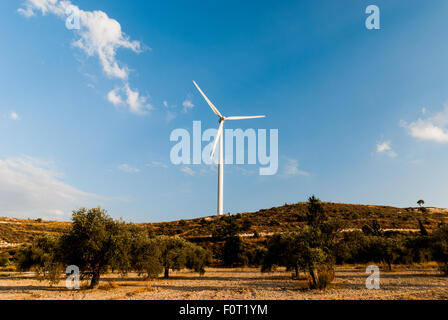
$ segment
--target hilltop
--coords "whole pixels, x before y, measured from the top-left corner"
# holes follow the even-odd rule
[[[404,232],[418,231],[419,227],[418,219],[422,222],[428,230],[435,229],[440,222],[448,222],[448,209],[432,208],[426,208],[426,213],[422,213],[418,208],[400,208],[384,206],[332,203],[322,203],[330,219],[337,219],[342,222],[345,230],[359,229],[366,224],[374,220],[378,221],[383,229]],[[232,214],[242,229],[241,237],[251,237],[255,231],[261,236],[292,230],[305,223],[305,213],[307,209],[307,203],[302,202],[294,204],[286,204],[282,206],[251,212]],[[35,236],[43,233],[58,234],[70,227],[70,222],[43,221],[39,219],[34,220],[28,219],[0,218],[0,248],[14,247],[24,243],[30,243]],[[178,235],[191,240],[206,240],[210,237],[215,226],[220,223],[220,219],[214,216],[200,218],[157,223],[139,223],[138,225],[148,229],[149,233],[155,235]]]

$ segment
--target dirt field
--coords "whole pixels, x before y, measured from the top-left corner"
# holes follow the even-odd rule
[[[46,282],[40,282],[33,278],[33,274],[12,274],[4,273],[0,274],[0,300],[21,299],[99,299],[103,300],[114,299],[167,299],[180,300],[191,299],[195,300],[206,299],[232,300],[237,299],[272,299],[276,300],[299,299],[448,299],[448,278],[441,277],[434,268],[423,268],[403,269],[392,272],[381,272],[381,288],[377,290],[366,290],[365,285],[366,276],[364,267],[339,267],[336,272],[336,279],[326,291],[305,290],[306,280],[292,280],[290,273],[282,271],[262,274],[256,269],[235,269],[209,268],[203,277],[189,271],[171,272],[171,280],[160,279],[149,281],[141,280],[134,274],[129,274],[125,279],[113,273],[103,277],[100,287],[94,290],[83,289],[76,291],[70,291],[65,288],[65,281],[61,281],[57,285],[51,286]]]

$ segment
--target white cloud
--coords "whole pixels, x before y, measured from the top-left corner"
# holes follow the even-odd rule
[[[243,167],[239,166],[233,166],[232,169],[237,172],[237,174],[245,176],[254,175],[258,173],[258,170],[253,170],[247,169]]]
[[[169,122],[176,118],[177,114],[176,113],[171,111],[167,111],[166,114],[166,121]]]
[[[116,88],[110,91],[107,96],[108,101],[117,106],[127,106],[130,112],[136,114],[142,115],[147,113],[148,111],[153,109],[152,105],[147,102],[147,97],[141,96],[138,90],[132,90],[127,83],[123,88]]]
[[[50,12],[50,13],[54,13],[58,15],[62,15],[65,13],[65,9],[70,5],[70,1],[62,1],[59,4],[59,0],[25,0],[24,3],[24,8],[18,9],[18,12],[26,16],[26,17],[30,17],[34,15],[36,10],[41,11],[43,15],[45,15]]]
[[[11,112],[9,116],[10,119],[13,120],[17,120],[19,119],[19,115],[15,112]]]
[[[388,156],[393,158],[397,156],[396,152],[392,149],[390,141],[384,141],[386,142],[379,143],[377,144],[376,149],[378,153],[383,153],[388,155]]]
[[[123,101],[121,97],[118,93],[119,89],[117,88],[115,88],[108,93],[107,97],[108,101],[112,103],[113,105],[117,106],[123,104]]]
[[[190,167],[184,166],[186,167],[182,167],[181,170],[184,173],[190,176],[196,175],[195,174],[195,173]]]
[[[147,111],[152,109],[151,105],[146,103],[147,99],[146,97],[141,96],[138,90],[133,91],[129,86],[127,83],[125,86],[125,90],[127,98],[126,100],[127,104],[128,105],[131,112],[137,114],[145,114]]]
[[[60,219],[70,217],[71,211],[84,206],[96,206],[99,196],[82,191],[61,181],[61,174],[55,170],[46,162],[36,159],[28,157],[23,157],[19,158],[9,158],[0,160],[0,193],[1,215],[22,218],[31,218]]]
[[[417,139],[422,140],[432,141],[440,143],[448,143],[448,132],[447,128],[448,124],[448,106],[445,106],[444,110],[434,116],[430,117],[426,119],[419,119],[415,121],[408,124],[408,123],[404,121],[400,121],[400,126],[406,128],[411,136]]]
[[[128,82],[129,70],[126,66],[122,65],[117,61],[116,54],[118,49],[128,49],[139,54],[142,50],[142,44],[138,41],[132,41],[122,30],[120,23],[116,20],[111,18],[104,12],[99,10],[93,11],[85,11],[80,9],[67,0],[25,0],[22,8],[17,11],[26,17],[30,17],[40,11],[42,15],[53,14],[62,19],[66,19],[69,16],[65,13],[69,12],[79,17],[79,30],[74,31],[80,37],[71,44],[78,48],[89,56],[97,56],[104,72],[110,78],[123,80],[124,84],[122,89],[125,93],[126,97],[125,101],[130,111],[136,114],[145,114],[145,110],[149,106],[146,102],[146,98],[141,96],[137,90],[131,90]],[[117,88],[108,93],[107,99],[114,105],[119,105],[124,103],[122,98],[118,94]]]
[[[284,167],[283,174],[287,176],[293,176],[300,175],[307,176],[310,174],[309,173],[299,169],[299,164],[298,160],[294,159],[290,159],[288,158],[285,166]]]
[[[431,140],[437,142],[441,142],[443,143],[448,142],[448,131],[427,121],[419,119],[415,122],[409,124],[407,127],[411,136],[423,140]]]
[[[194,105],[191,100],[192,99],[187,99],[185,100],[184,100],[182,104],[183,108],[184,113],[185,112],[188,112],[188,110],[193,108],[194,106]]]
[[[27,8],[20,8],[17,10],[18,12],[26,17],[30,17],[34,15],[34,13],[32,9],[29,7],[25,7]]]
[[[164,100],[163,103],[164,108],[165,106],[166,116],[166,121],[169,122],[176,118],[177,116],[177,112],[173,111],[177,106],[175,105],[171,105],[167,102],[169,101]]]
[[[147,164],[148,167],[161,168],[168,168],[168,165],[162,162],[158,161],[153,161],[149,164]]]
[[[80,24],[81,28],[79,32],[80,38],[72,44],[81,49],[90,56],[96,55],[99,59],[105,73],[110,77],[124,80],[128,79],[129,71],[126,66],[120,66],[116,58],[116,53],[117,49],[122,48],[130,49],[136,53],[141,53],[141,44],[137,41],[132,41],[123,33],[119,22],[108,17],[107,13],[100,11],[87,11],[79,10]]]
[[[50,13],[55,15],[62,19],[66,19],[69,16],[65,12],[70,12],[79,17],[80,29],[76,31],[80,37],[78,40],[73,42],[74,46],[79,48],[90,56],[96,55],[99,59],[105,73],[112,78],[118,78],[124,80],[128,78],[129,72],[126,66],[120,66],[116,58],[117,49],[122,48],[129,49],[137,53],[141,52],[141,44],[137,41],[131,41],[127,35],[122,31],[120,23],[114,19],[110,18],[105,12],[99,10],[95,11],[85,11],[80,9],[67,0],[25,0],[23,7],[17,11],[27,17],[33,16],[36,11],[40,11],[43,15]]]
[[[127,164],[120,164],[118,167],[118,169],[124,172],[129,173],[136,173],[140,172],[140,169],[133,167]]]

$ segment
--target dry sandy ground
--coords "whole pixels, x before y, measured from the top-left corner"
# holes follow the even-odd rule
[[[171,272],[171,280],[160,279],[149,281],[141,280],[134,274],[130,274],[125,278],[112,274],[103,277],[100,288],[93,290],[83,289],[76,291],[66,290],[64,280],[51,287],[47,282],[40,282],[33,278],[33,274],[12,274],[8,277],[2,273],[0,279],[0,299],[100,299],[104,300],[113,299],[171,299],[176,300],[195,299],[217,299],[221,300],[248,299],[272,299],[276,300],[299,299],[448,299],[448,278],[441,277],[435,269],[404,269],[393,272],[381,272],[381,288],[377,290],[367,290],[365,286],[366,276],[365,267],[339,267],[336,272],[336,280],[324,291],[308,290],[304,288],[307,280],[292,280],[289,272],[260,273],[258,269],[245,268],[239,269],[209,268],[203,277],[189,271]]]

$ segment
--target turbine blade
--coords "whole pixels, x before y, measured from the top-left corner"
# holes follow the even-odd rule
[[[225,120],[237,120],[250,119],[261,118],[265,118],[265,115],[261,115],[259,116],[237,116],[225,117]]]
[[[220,138],[221,138],[223,130],[223,127],[224,121],[221,121],[219,126],[217,134],[215,138],[214,144],[212,150],[210,158],[213,158],[216,148]]]
[[[221,118],[223,117],[222,115],[209,99],[207,97],[200,88],[194,80],[193,82],[194,84],[198,90],[204,98],[211,108],[215,114]]]

